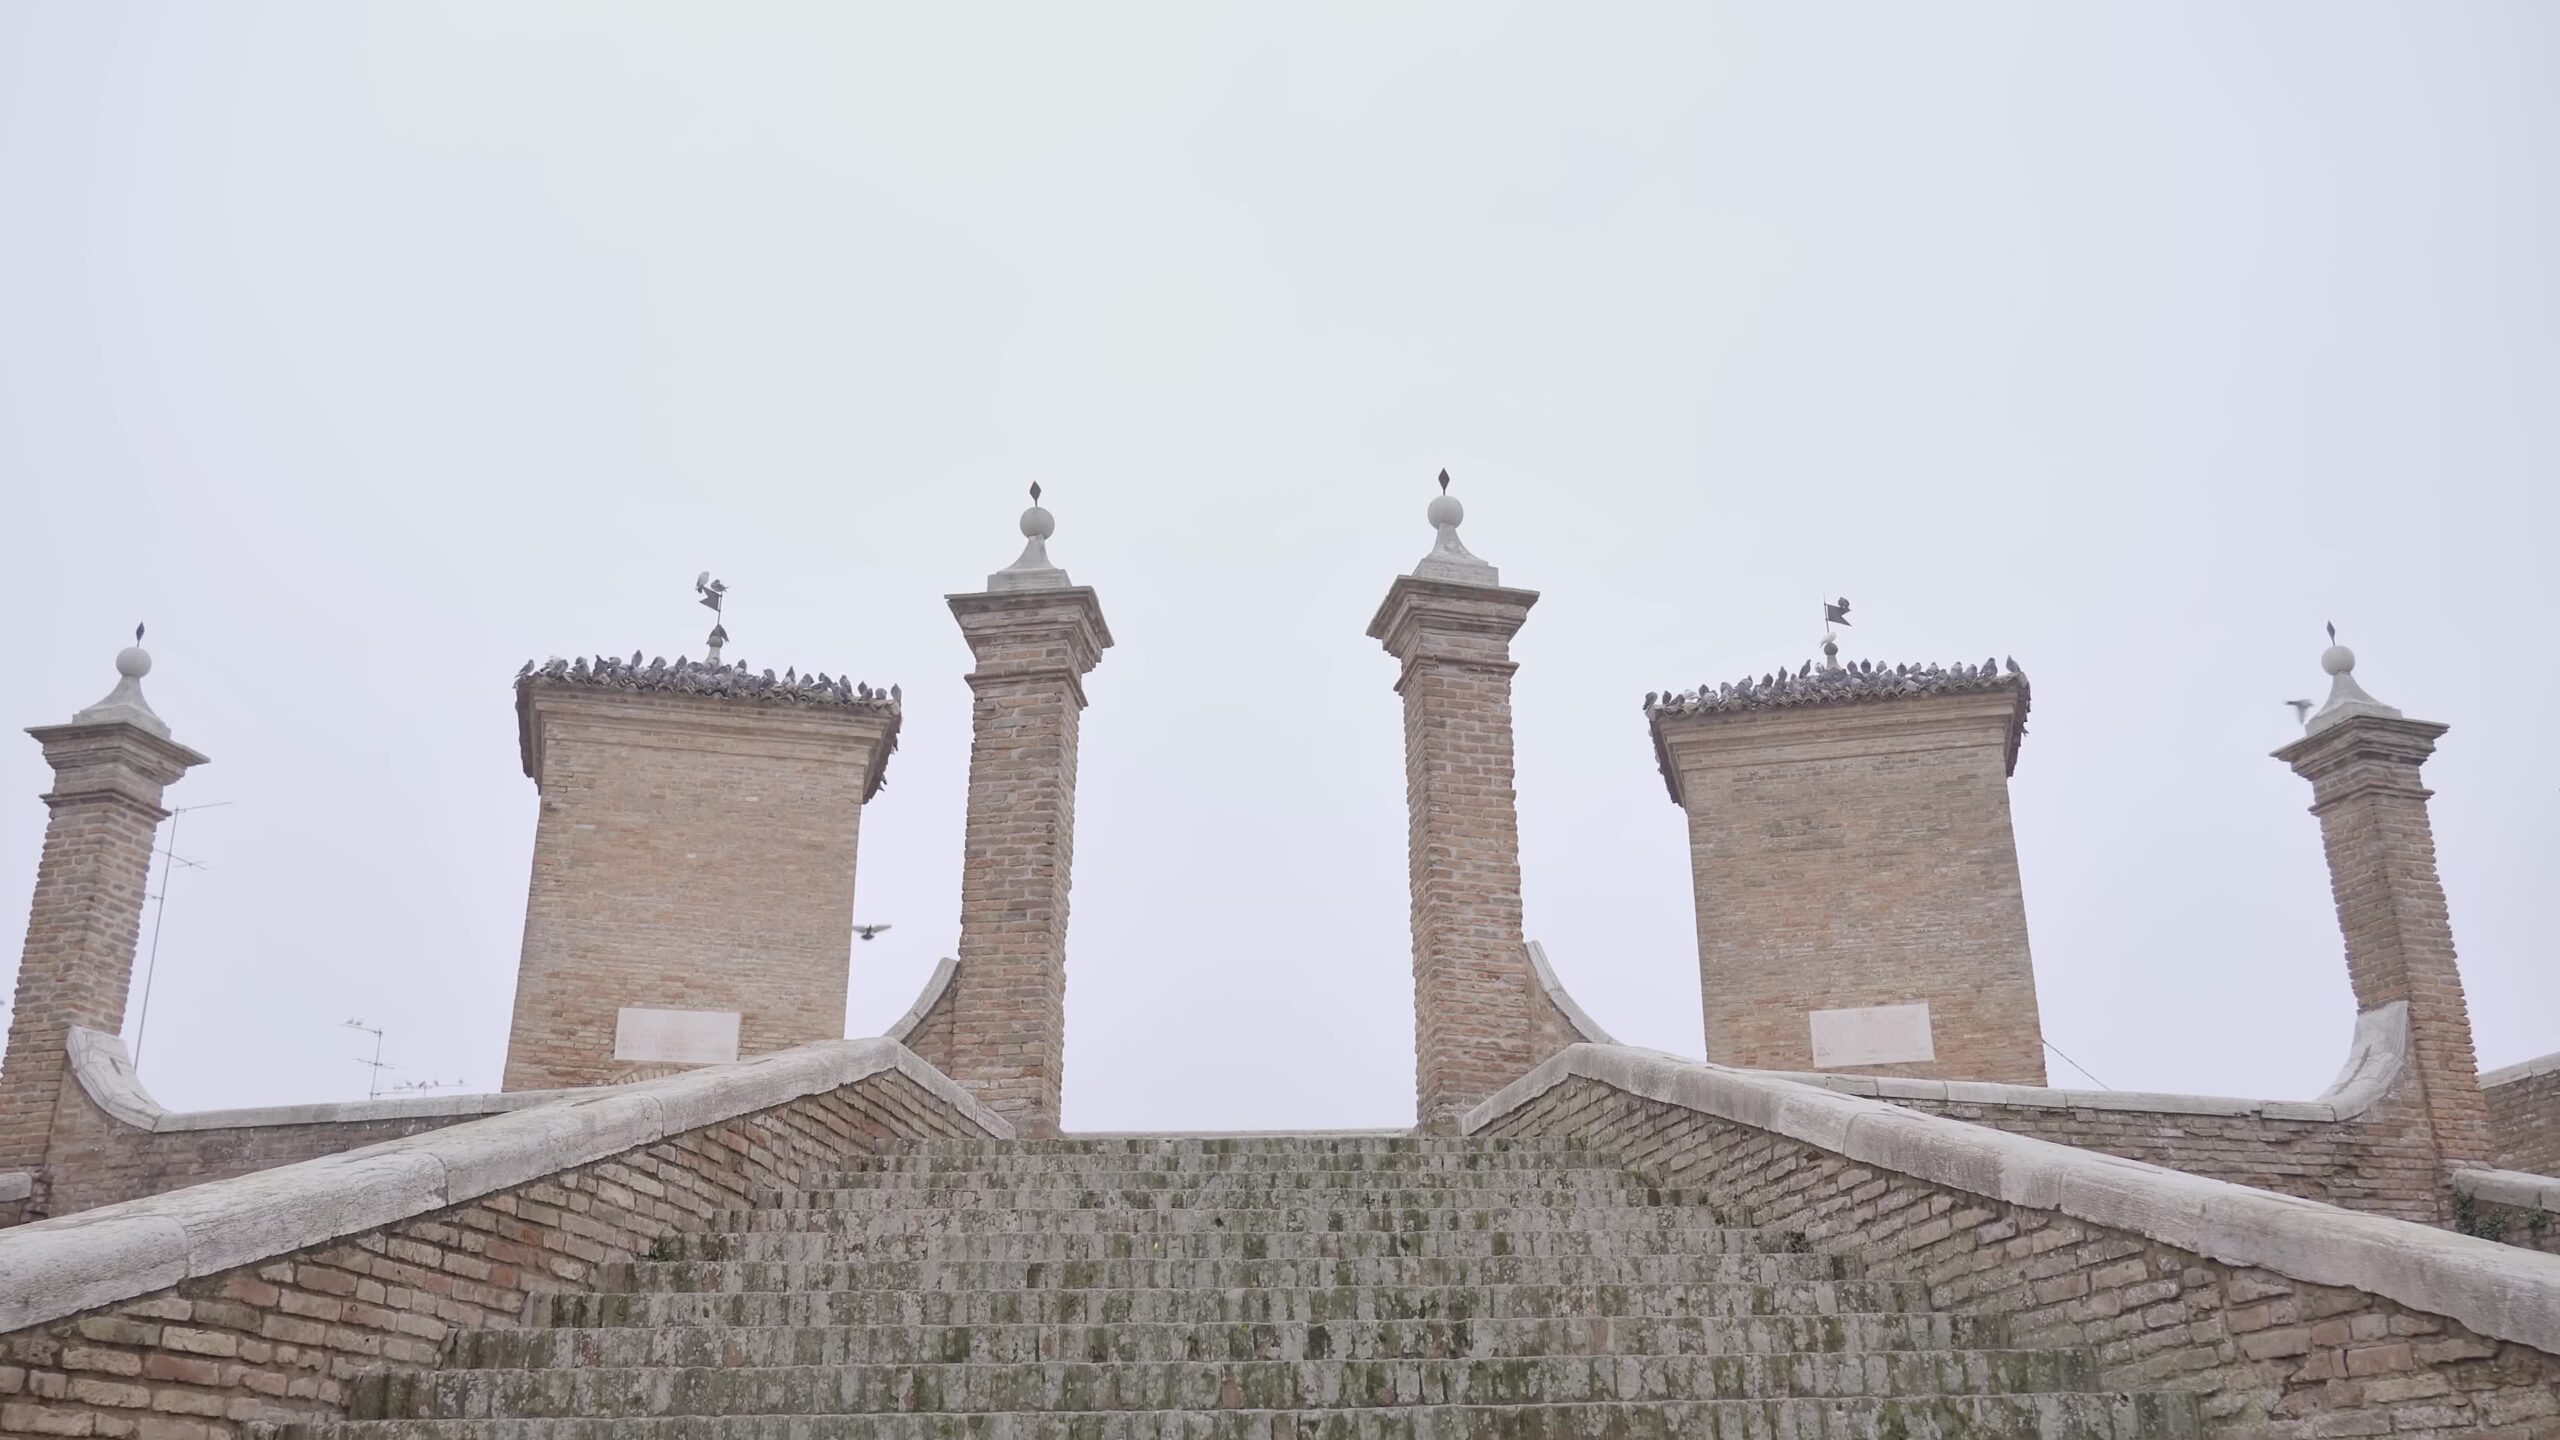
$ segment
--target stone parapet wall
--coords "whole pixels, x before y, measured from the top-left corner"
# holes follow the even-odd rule
[[[1009,1128],[899,1045],[848,1040],[543,1105],[422,1136],[0,1233],[0,1433],[205,1440],[242,1434],[251,1421],[337,1413],[356,1374],[431,1366],[451,1330],[519,1325],[535,1297],[590,1287],[598,1266],[643,1255],[657,1242],[813,1169],[834,1168],[892,1138],[1009,1136]]]
[[[2492,1142],[2502,1166],[2541,1175],[2560,1175],[2560,1053],[2482,1074],[2481,1081],[2489,1112]]]
[[[2110,1387],[2183,1389],[2200,1395],[2212,1434],[2281,1437],[2380,1435],[2524,1440],[2560,1433],[2560,1260],[2466,1237],[2087,1153],[1770,1077],[1625,1050],[1583,1045],[1552,1059],[1469,1116],[1471,1134],[1570,1140],[1612,1149],[1661,1183],[1700,1190],[1742,1222],[1795,1230],[1820,1252],[1856,1254],[1876,1277],[1925,1280],[1937,1304],[2015,1313],[2019,1344],[2090,1346]]]
[[[2549,1254],[2560,1254],[2560,1178],[2490,1168],[2458,1171],[2454,1178],[2456,1226],[2461,1232]]]

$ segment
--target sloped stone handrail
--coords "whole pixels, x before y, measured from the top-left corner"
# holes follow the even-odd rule
[[[958,963],[955,958],[941,958],[915,1001],[899,1019],[884,1032],[883,1038],[905,1045],[926,1021],[947,993],[957,973]]]
[[[154,1133],[490,1115],[531,1108],[573,1095],[594,1095],[596,1090],[556,1090],[444,1095],[186,1112],[168,1110],[145,1090],[119,1036],[75,1026],[67,1032],[67,1053],[72,1074],[88,1098],[105,1114],[126,1125]]]
[[[1646,1100],[1686,1108],[1922,1181],[2025,1208],[2045,1210],[2158,1242],[2223,1264],[2264,1269],[2299,1281],[2360,1291],[2459,1322],[2478,1333],[2560,1355],[2560,1257],[2219,1181],[1954,1120],[1765,1073],[1731,1069],[1650,1051],[1582,1044],[1559,1053],[1468,1113],[1462,1132],[1477,1133],[1559,1085],[1580,1077]]]
[[[2560,1216],[2560,1178],[2504,1169],[2468,1168],[2454,1171],[2452,1182],[2454,1190],[2473,1198],[2518,1209]]]
[[[2356,1120],[2387,1096],[2402,1076],[2408,1052],[2409,1031],[2406,1001],[2395,1001],[2359,1015],[2347,1062],[2329,1088],[2312,1101],[2288,1101],[2152,1092],[2066,1089],[1985,1082],[1946,1081],[1827,1072],[1744,1071],[1877,1099],[1979,1104],[1991,1106],[2127,1111],[2204,1116],[2253,1116],[2266,1119],[2329,1122]]]
[[[1525,946],[1534,977],[1548,1002],[1564,1019],[1581,1041],[1606,1045],[1616,1045],[1620,1043],[1588,1015],[1563,985],[1553,969],[1542,943],[1530,940]]]
[[[600,1090],[559,1092],[542,1104],[345,1152],[0,1231],[0,1334],[404,1221],[701,1128],[895,1071],[926,1090],[992,1138],[1012,1139],[1014,1129],[956,1083],[892,1040],[871,1038],[818,1043],[742,1062]]]

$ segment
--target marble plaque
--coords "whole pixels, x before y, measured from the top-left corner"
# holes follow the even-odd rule
[[[731,1062],[738,1058],[740,1019],[738,1012],[655,1009],[626,1007],[619,1010],[614,1058],[623,1061],[649,1063],[714,1064]]]
[[[1931,1061],[1935,1058],[1929,1005],[1925,1003],[1817,1011],[1810,1013],[1813,1065],[1819,1069]]]

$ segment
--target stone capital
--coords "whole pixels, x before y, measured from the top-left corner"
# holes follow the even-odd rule
[[[1686,806],[1684,776],[1697,771],[1774,764],[1789,765],[1977,747],[1999,749],[2004,773],[2014,773],[2026,702],[2024,690],[2003,688],[1982,691],[1930,694],[1733,711],[1655,710],[1649,719],[1659,765],[1673,803]]]
[[[1427,661],[1509,669],[1508,644],[1525,623],[1527,613],[1540,597],[1536,591],[1405,575],[1396,578],[1366,632],[1403,663],[1408,674],[1416,664]]]
[[[1114,642],[1093,588],[1071,586],[958,593],[945,597],[983,673],[1001,670],[1068,668],[1076,676],[1091,671]]]
[[[735,698],[576,685],[527,684],[518,689],[519,750],[526,776],[543,784],[546,743],[565,733],[621,746],[819,763],[849,761],[863,768],[865,800],[880,790],[900,726],[900,715],[889,707],[774,704]]]
[[[2356,796],[2375,792],[2399,793],[2422,799],[2429,794],[2417,781],[2418,771],[2450,726],[2440,723],[2373,714],[2352,714],[2271,753],[2314,784],[2315,810]]]
[[[193,767],[209,762],[205,755],[126,720],[31,727],[25,732],[38,741],[57,778],[44,798],[50,806],[80,800],[119,799],[157,811],[163,789]]]

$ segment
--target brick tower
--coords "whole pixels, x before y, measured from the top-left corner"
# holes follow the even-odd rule
[[[1515,783],[1509,643],[1538,597],[1536,592],[1501,587],[1497,569],[1470,553],[1457,537],[1464,515],[1444,472],[1428,514],[1438,538],[1414,573],[1396,578],[1367,632],[1401,662],[1396,688],[1403,705],[1408,803],[1418,1123],[1426,1133],[1451,1133],[1467,1110],[1543,1060],[1536,1043],[1523,919]]]
[[[1065,954],[1072,872],[1075,794],[1084,677],[1113,642],[1094,590],[1073,585],[1065,571],[1051,564],[1044,545],[1055,526],[1035,484],[1021,521],[1026,547],[1014,564],[989,576],[986,590],[946,597],[977,663],[966,679],[973,694],[960,942],[956,970],[941,1007],[949,1010],[948,1052],[924,1055],[1030,1138],[1052,1137],[1059,1125],[1064,1041]]]
[[[2014,665],[1885,668],[1827,663],[1674,696],[1648,696],[1646,706],[1664,779],[1689,819],[1708,1059],[1737,1067],[1845,1071],[2042,1085],[2046,1075],[2007,789],[2028,713],[2029,687]]]
[[[164,789],[207,757],[171,739],[169,729],[145,701],[140,683],[152,664],[138,642],[115,659],[120,679],[110,694],[63,724],[29,729],[55,773],[55,784],[43,797],[49,813],[0,1075],[0,1177],[29,1173],[31,1194],[0,1203],[0,1224],[14,1205],[43,1214],[45,1171],[56,1111],[68,1067],[67,1036],[74,1026],[117,1035],[125,1015],[141,915]]]
[[[2490,1165],[2495,1158],[2445,896],[2439,879],[2421,767],[2449,726],[2411,719],[2367,694],[2353,677],[2355,654],[2334,642],[2321,658],[2333,692],[2307,722],[2304,736],[2274,753],[2312,783],[2351,982],[2360,1014],[2405,1001],[2412,1061],[2423,1090],[2428,1126],[2442,1166]]]
[[[901,723],[898,698],[840,678],[760,675],[715,660],[705,661],[557,660],[519,675],[517,701],[523,767],[541,791],[530,890],[504,1087],[511,1090],[605,1084],[675,1066],[721,1062],[843,1036],[861,806],[878,790]]]

